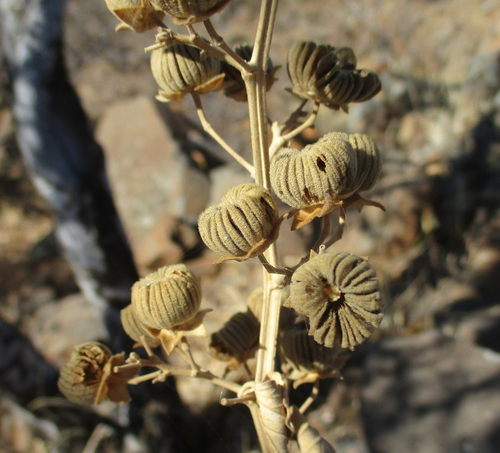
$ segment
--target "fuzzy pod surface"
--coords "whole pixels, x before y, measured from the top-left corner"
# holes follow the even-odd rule
[[[144,338],[148,346],[155,347],[159,345],[159,340],[151,337],[147,331],[141,326],[136,317],[132,305],[129,305],[120,311],[120,316],[122,325],[124,330],[127,335],[137,343],[141,343],[141,336]]]
[[[374,186],[380,175],[382,167],[382,161],[379,149],[372,138],[365,134],[360,134],[356,133],[348,136],[348,140],[356,154],[357,160],[357,169],[356,176],[351,187],[359,192],[369,190]]]

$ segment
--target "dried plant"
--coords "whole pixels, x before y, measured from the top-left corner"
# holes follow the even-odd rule
[[[271,62],[269,54],[278,0],[262,0],[260,18],[253,44],[232,49],[216,31],[209,17],[226,6],[229,0],[106,0],[108,7],[122,22],[117,28],[131,28],[138,33],[159,25],[156,43],[145,49],[151,52],[151,70],[160,88],[157,99],[162,102],[176,101],[188,95],[192,97],[203,128],[250,173],[255,182],[232,188],[220,203],[205,210],[199,218],[199,232],[204,243],[219,256],[217,262],[257,257],[263,265],[264,285],[249,295],[247,312],[235,313],[218,332],[212,332],[208,348],[213,356],[228,362],[228,370],[244,365],[249,358],[256,355],[256,372],[242,385],[200,367],[191,354],[189,336],[208,336],[202,321],[209,310],[200,310],[202,299],[201,284],[184,264],[163,267],[137,282],[132,289],[132,304],[122,311],[122,323],[127,334],[145,349],[147,356],[132,353],[125,361],[123,354],[113,355],[105,346],[94,343],[78,346],[68,364],[61,370],[60,389],[70,400],[84,404],[100,403],[106,396],[113,401],[128,401],[127,385],[136,385],[147,380],[162,381],[168,376],[205,379],[233,393],[234,397],[221,400],[223,405],[244,404],[250,409],[263,452],[287,452],[291,442],[296,442],[300,452],[334,452],[333,448],[308,423],[305,414],[317,393],[319,379],[337,377],[347,357],[345,350],[354,348],[370,337],[383,318],[383,305],[376,273],[366,260],[346,252],[331,254],[325,251],[342,238],[347,207],[382,206],[359,195],[374,186],[381,170],[380,152],[373,140],[365,135],[332,131],[304,149],[286,147],[289,141],[313,125],[321,105],[348,113],[348,104],[369,100],[381,90],[378,75],[367,69],[357,69],[357,59],[352,49],[305,41],[292,43],[286,64],[292,86],[287,90],[300,98],[300,104],[284,123],[269,123],[266,95],[273,85],[278,67]],[[215,131],[205,116],[201,95],[218,90],[240,102],[248,102],[249,121],[253,162],[246,161]],[[321,231],[311,251],[292,267],[282,267],[275,243],[284,220],[293,218],[291,230],[298,229],[317,217],[322,221]],[[288,389],[306,382],[314,382],[313,392],[300,409],[288,403]],[[164,354],[178,353],[189,366],[175,368],[151,349],[160,345]],[[163,21],[165,17],[187,27],[187,34],[175,33]],[[292,209],[281,217],[272,191]],[[206,28],[210,41],[203,39],[192,24]],[[332,212],[339,209],[338,225],[332,226]],[[309,101],[313,104],[308,118],[303,109]],[[277,352],[281,360],[280,372],[275,369]],[[141,368],[153,368],[150,373],[138,375]]]

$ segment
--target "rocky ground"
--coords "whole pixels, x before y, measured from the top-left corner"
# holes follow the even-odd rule
[[[361,214],[349,211],[345,237],[332,248],[369,257],[383,284],[386,313],[380,331],[347,362],[342,381],[327,380],[321,383],[320,395],[308,418],[341,453],[450,452],[492,453],[500,451],[500,202],[500,0],[379,1],[317,0],[310,2],[281,1],[271,54],[274,64],[286,65],[286,50],[296,38],[353,47],[360,66],[375,69],[383,81],[383,92],[369,102],[351,107],[349,114],[321,109],[316,128],[299,139],[303,144],[333,130],[368,133],[375,138],[383,153],[383,175],[371,195],[386,207],[386,212],[366,207]],[[197,215],[234,185],[249,178],[201,131],[190,98],[173,105],[160,105],[153,99],[156,89],[143,48],[154,41],[154,34],[113,33],[115,21],[102,2],[67,1],[66,54],[71,78],[94,125],[96,137],[105,149],[111,185],[141,273],[184,259],[203,280],[204,305],[214,309],[218,315],[208,319],[208,331],[215,330],[245,303],[246,295],[262,278],[257,261],[211,266],[212,256],[202,249],[195,228]],[[104,337],[104,327],[80,296],[68,266],[59,253],[52,234],[54,224],[50,212],[31,186],[15,143],[15,129],[6,88],[6,74],[0,69],[0,318],[23,333],[53,368],[61,367],[75,343]],[[37,398],[19,405],[8,395],[0,393],[0,450],[15,453],[57,451],[147,452],[147,445],[160,451],[176,451],[164,438],[168,407],[160,397],[144,406],[147,423],[136,433],[122,427],[125,414],[111,404],[94,411],[72,407],[62,399]],[[180,379],[177,385],[182,400],[212,433],[205,452],[250,451],[255,447],[251,423],[243,410],[217,408],[220,394],[211,386]],[[215,93],[204,98],[209,121],[244,157],[249,155],[246,107]],[[259,12],[254,2],[233,2],[213,21],[218,31],[232,45],[250,41]],[[292,264],[307,251],[313,230],[293,234],[284,229],[278,245],[284,264]],[[289,84],[283,67],[269,99],[271,119],[283,120],[299,102],[282,89]],[[223,364],[212,361],[204,363],[217,373],[223,372]],[[306,386],[293,396],[300,402],[311,388]],[[196,344],[196,355],[203,362],[204,343]]]

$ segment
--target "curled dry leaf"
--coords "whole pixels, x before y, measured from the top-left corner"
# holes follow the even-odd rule
[[[228,4],[230,0],[151,0],[151,3],[159,9],[172,17],[174,22],[179,25],[186,25],[203,21],[221,10]]]

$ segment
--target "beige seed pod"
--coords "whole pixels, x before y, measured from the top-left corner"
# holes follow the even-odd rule
[[[336,344],[344,348],[353,348],[367,339],[380,324],[383,316],[383,305],[380,299],[380,287],[375,272],[366,261],[352,254],[343,252],[335,254],[323,254],[315,256],[309,261],[298,268],[293,275],[290,287],[290,297],[285,305],[308,317],[310,325],[309,332],[319,344],[332,348]]]
[[[244,81],[239,70],[227,63],[223,62],[221,64],[221,71],[225,74],[224,85],[224,95],[240,102],[247,102],[247,95]],[[266,80],[266,90],[269,91],[274,83],[276,71],[281,67],[279,66],[274,66],[270,58],[269,58],[267,63]],[[253,46],[247,45],[243,45],[235,48],[235,53],[241,57],[246,61],[250,61],[253,49]]]
[[[300,150],[289,148],[283,148],[272,157],[270,167],[270,173],[272,188],[280,199],[290,206],[300,211],[295,217],[292,229],[296,229],[310,222],[313,218],[324,216],[342,204],[342,196],[350,186],[355,177],[357,169],[356,154],[347,140],[347,134],[337,133],[330,133],[322,137],[319,141]]]
[[[258,346],[260,324],[256,317],[249,311],[245,313],[239,311],[229,319],[220,330],[212,334],[209,349],[211,355],[216,358],[223,361],[233,361],[235,364],[227,369],[235,369],[242,363],[253,356]]]
[[[132,305],[130,305],[120,311],[121,322],[124,330],[131,339],[140,344],[141,344],[141,336],[145,339],[146,343],[149,347],[155,347],[159,345],[160,341],[156,338],[152,338],[149,334],[140,324],[137,320],[133,309]]]
[[[382,165],[380,151],[372,138],[364,134],[353,134],[348,136],[348,140],[356,154],[357,158],[357,169],[356,176],[353,183],[353,187],[358,192],[369,190],[374,186],[380,174]]]
[[[63,393],[68,400],[75,403],[85,405],[90,405],[94,403],[98,397],[100,388],[105,375],[104,369],[106,364],[112,355],[111,351],[104,345],[96,342],[88,342],[76,346],[72,353],[68,362],[61,368],[58,383],[59,390]]]
[[[135,318],[147,328],[158,329],[173,329],[177,326],[193,319],[198,312],[201,302],[201,286],[195,275],[183,264],[178,264],[163,267],[141,279],[132,286],[132,305]]]
[[[151,0],[151,3],[159,9],[172,17],[174,22],[179,25],[186,25],[203,21],[224,8],[228,4],[230,0]]]
[[[149,0],[105,0],[108,8],[115,16],[123,22],[123,24],[118,26],[117,30],[124,28],[129,28],[139,33],[156,28],[159,25],[158,20],[163,18],[164,13],[155,9],[151,4]]]
[[[233,187],[223,198],[220,204],[209,207],[199,217],[198,226],[201,237],[204,243],[221,257],[215,262],[220,262],[229,259],[245,260],[265,251],[277,238],[280,221],[277,205],[269,190],[259,185],[248,183]]]
[[[163,102],[167,102],[181,100],[188,92],[196,92],[200,94],[204,94],[212,91],[216,91],[221,88],[224,76],[220,71],[220,60],[212,56],[201,59],[201,51],[197,48],[183,44],[179,44],[154,50],[151,55],[151,68],[153,76],[161,89],[158,94],[157,99]]]

